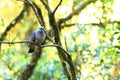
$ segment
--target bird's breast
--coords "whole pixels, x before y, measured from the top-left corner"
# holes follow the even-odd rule
[[[42,44],[44,42],[45,38],[45,33],[43,32],[38,32],[37,34],[36,32],[36,37],[35,42],[39,44]]]

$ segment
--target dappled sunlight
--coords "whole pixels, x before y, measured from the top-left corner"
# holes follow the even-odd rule
[[[76,76],[77,80],[120,80],[120,14],[120,0],[102,0],[104,1],[98,0],[93,1],[85,0],[62,0],[62,2],[56,10],[55,14],[50,14],[54,11],[60,0],[46,0],[25,0],[27,1],[31,1],[35,2],[36,6],[42,11],[40,12],[36,7],[36,13],[29,3],[24,10],[24,1],[8,0],[0,0],[0,10],[1,8],[0,17],[0,40],[2,44],[0,52],[0,80],[17,80],[19,76],[22,72],[26,72],[24,68],[29,68],[27,72],[34,70],[29,76],[29,80],[64,80],[68,79],[69,75],[70,75],[71,80],[74,78],[72,73],[75,67]],[[18,43],[16,44],[2,43],[4,41],[9,42],[13,42],[24,40],[29,40],[33,32],[37,29],[40,22],[37,18],[39,17],[44,25],[47,33],[50,36],[51,40],[48,40],[48,35],[44,44],[42,43],[45,47],[40,48],[40,45],[38,49],[39,52],[41,48],[43,53],[38,54],[28,53],[29,48],[27,43]],[[15,18],[20,14],[23,9],[23,14],[18,18],[17,24]],[[72,63],[74,66],[73,68],[71,67]],[[36,15],[37,12],[40,15]],[[47,46],[51,44],[53,46]],[[69,61],[71,57],[72,61]],[[68,70],[68,76],[66,74]],[[35,36],[34,34],[34,39],[36,39]],[[59,29],[58,31],[57,33],[57,29]],[[37,45],[35,44],[33,47]],[[34,40],[31,41],[35,42]],[[55,44],[52,43],[55,42]],[[34,69],[33,67],[34,64]]]
[[[91,30],[90,37],[91,46],[92,45],[94,46],[91,48],[94,48],[98,46],[99,46],[98,33],[98,28],[94,28]]]
[[[120,0],[115,0],[115,1],[112,7],[113,13],[113,15],[108,16],[110,17],[114,20],[120,20],[120,16],[119,18],[120,14],[119,16],[120,10],[117,9],[120,9],[120,3],[119,5],[120,1]]]

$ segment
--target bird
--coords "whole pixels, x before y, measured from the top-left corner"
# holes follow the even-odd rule
[[[43,44],[43,43],[45,40],[46,36],[43,26],[39,25],[37,30],[34,31],[31,36],[30,41],[34,42],[34,43],[39,45]],[[31,43],[28,44],[29,49],[28,53],[30,53],[34,52],[35,48],[35,45]]]

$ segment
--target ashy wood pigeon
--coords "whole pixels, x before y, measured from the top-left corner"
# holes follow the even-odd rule
[[[44,41],[46,37],[46,35],[43,27],[41,26],[39,26],[38,29],[33,32],[31,36],[30,41],[34,42],[36,44],[41,45]],[[34,44],[29,43],[28,47],[29,46],[30,47],[28,53],[30,53],[34,52],[35,46]]]

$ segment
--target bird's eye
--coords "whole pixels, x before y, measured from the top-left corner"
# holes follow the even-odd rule
[[[40,29],[40,31],[43,31],[43,29]]]

